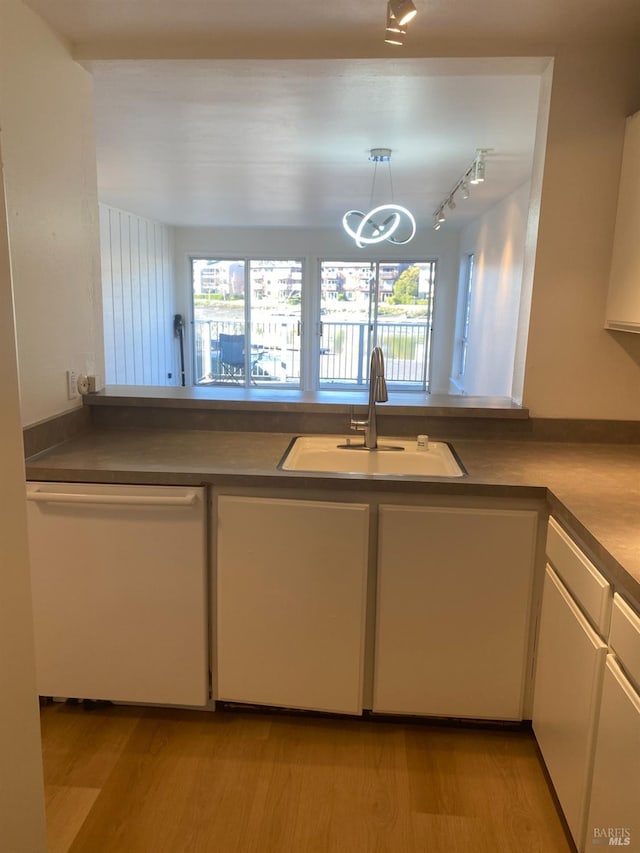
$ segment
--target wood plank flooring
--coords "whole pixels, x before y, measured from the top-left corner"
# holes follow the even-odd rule
[[[110,706],[87,712],[81,707],[55,703],[41,710],[50,853],[347,853],[571,853],[530,733],[463,729],[438,726],[231,712],[214,713]]]

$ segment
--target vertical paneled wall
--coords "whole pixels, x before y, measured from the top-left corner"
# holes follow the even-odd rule
[[[148,385],[174,385],[179,383],[178,345],[173,328],[175,310],[172,231],[168,226],[101,204],[100,209],[100,226],[105,355],[105,384]]]

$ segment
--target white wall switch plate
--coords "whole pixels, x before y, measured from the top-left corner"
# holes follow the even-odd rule
[[[78,396],[77,374],[75,370],[67,370],[66,374],[67,380],[67,395],[69,400],[76,399]]]

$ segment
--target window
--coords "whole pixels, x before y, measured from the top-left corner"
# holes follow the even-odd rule
[[[354,261],[320,261],[320,288],[315,299],[306,300],[307,327],[312,333],[302,335],[303,265],[302,260],[193,258],[191,262],[193,307],[195,385],[235,384],[243,387],[298,388],[302,386],[302,364],[306,365],[307,386],[314,388],[353,389],[366,386],[371,349],[379,345],[384,352],[387,383],[391,388],[428,391],[436,268],[436,260],[414,262]]]
[[[381,346],[385,357],[385,370],[388,385],[409,390],[428,390],[436,264],[434,260],[421,262],[356,262],[322,261],[321,266],[321,328],[319,387],[360,387],[367,383],[370,352],[374,346]]]
[[[461,378],[465,375],[468,343],[473,276],[474,262],[474,254],[469,254],[466,259],[464,286],[464,293],[462,305],[462,316],[461,333],[459,349],[458,376]]]
[[[289,387],[300,387],[300,350],[302,262],[298,260],[198,259],[192,260],[192,278],[195,363],[195,385],[232,384],[247,386],[269,386],[285,384]]]

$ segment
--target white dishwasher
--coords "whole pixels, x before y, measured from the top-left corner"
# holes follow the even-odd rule
[[[27,483],[27,503],[38,692],[44,696],[198,706],[207,705],[209,694],[207,595],[206,489],[200,488],[51,483]]]

